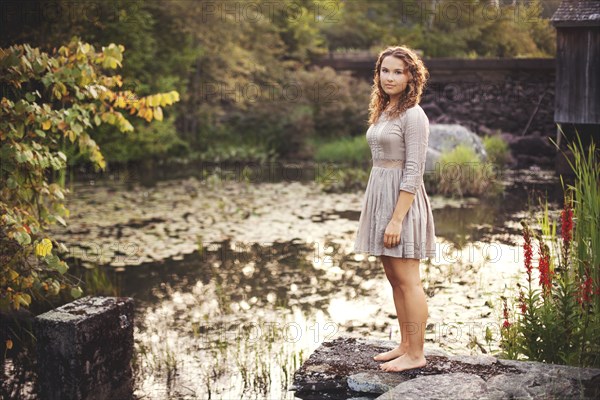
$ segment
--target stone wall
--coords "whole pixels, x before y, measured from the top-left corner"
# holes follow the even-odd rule
[[[465,126],[479,134],[484,134],[491,130],[498,130],[515,135],[556,136],[556,127],[554,120],[554,102],[555,74],[554,59],[494,60],[453,60],[433,59],[426,62],[431,76],[421,103],[426,108],[432,123],[442,123],[455,122]]]
[[[525,168],[534,165],[550,168],[555,165],[557,152],[549,138],[556,140],[557,128],[554,121],[555,82],[554,59],[530,59],[523,60],[429,60],[428,67],[431,75],[421,103],[429,118],[431,123],[457,123],[466,127],[480,136],[488,135],[496,132],[500,133],[509,146],[512,154],[512,167]]]

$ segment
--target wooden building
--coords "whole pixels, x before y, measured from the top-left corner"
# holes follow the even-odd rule
[[[579,132],[583,143],[587,145],[593,140],[600,145],[600,0],[563,0],[550,20],[557,31],[556,77],[555,94],[555,106],[554,121],[559,124],[569,140],[575,137],[575,129]],[[557,140],[560,144],[561,134],[557,131]]]

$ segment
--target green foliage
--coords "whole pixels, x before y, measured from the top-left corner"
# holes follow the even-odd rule
[[[299,70],[296,77],[302,91],[304,100],[310,107],[316,135],[320,138],[329,139],[360,135],[363,135],[368,127],[368,108],[370,97],[370,85],[365,81],[354,77],[348,72],[337,72],[329,67],[312,67],[307,71]]]
[[[561,227],[560,238],[556,233],[557,223],[549,214],[547,201],[543,205],[542,215],[538,220],[539,232],[534,232],[526,221],[522,221],[524,238],[525,268],[527,275],[527,288],[519,287],[519,297],[512,302],[519,308],[510,314],[505,310],[501,344],[504,356],[514,359],[524,357],[530,360],[581,366],[600,367],[600,256],[600,244],[597,226],[600,216],[600,172],[594,143],[585,151],[577,134],[578,144],[570,143],[568,147],[574,156],[574,164],[569,161],[576,176],[575,185],[563,186],[565,198],[564,207],[561,213]],[[539,283],[533,281],[533,238],[537,239],[539,256],[537,268]]]
[[[491,135],[489,136],[485,136],[482,141],[490,162],[494,164],[496,167],[501,168],[505,165],[508,159],[509,151],[508,144],[504,141],[500,135]]]
[[[369,146],[364,136],[360,136],[339,138],[338,140],[324,142],[321,144],[317,143],[314,145],[317,149],[315,153],[315,161],[320,162],[326,161],[337,162],[364,162],[365,160],[369,160],[371,155]]]
[[[97,52],[93,46],[74,37],[69,44],[50,54],[28,45],[16,45],[0,51],[0,83],[7,93],[0,101],[0,219],[0,245],[2,249],[0,268],[0,310],[30,305],[32,301],[59,295],[63,289],[69,289],[72,297],[78,297],[83,293],[77,282],[69,280],[67,263],[59,258],[59,253],[67,252],[67,247],[50,238],[46,231],[50,225],[58,223],[65,226],[69,212],[64,203],[68,190],[61,184],[49,180],[49,171],[64,173],[68,160],[67,154],[77,154],[90,161],[97,170],[105,168],[105,160],[93,136],[96,128],[106,124],[123,133],[133,131],[133,126],[121,111],[143,118],[148,122],[163,119],[162,108],[179,101],[179,93],[174,91],[141,97],[129,90],[118,90],[123,84],[121,76],[105,73],[122,65],[124,47],[112,43]]]
[[[99,144],[103,150],[109,163],[114,162],[124,163],[130,161],[136,161],[145,159],[156,158],[182,157],[188,155],[190,151],[188,143],[181,139],[176,132],[174,113],[170,115],[162,121],[156,121],[152,123],[143,122],[140,124],[133,124],[134,130],[125,136],[109,127],[100,126],[98,134],[101,138]]]
[[[391,43],[405,44],[423,51],[425,57],[553,57],[556,51],[555,42],[556,38],[554,29],[547,18],[542,17],[545,4],[538,0],[523,2],[518,2],[514,5],[501,1],[499,8],[490,6],[490,2],[474,0],[458,2],[451,0],[441,0],[433,2],[416,0],[407,0],[400,2],[344,2],[339,0],[334,2],[337,11],[335,15],[340,22],[329,24],[322,24],[321,30],[325,36],[330,50],[345,48],[371,49],[377,51]]]
[[[427,182],[432,183],[427,187],[431,187],[431,193],[441,194],[449,196],[470,196],[493,195],[497,193],[502,189],[497,179],[497,172],[493,164],[481,160],[473,149],[463,144],[457,146],[452,150],[442,154],[432,174],[427,174]]]

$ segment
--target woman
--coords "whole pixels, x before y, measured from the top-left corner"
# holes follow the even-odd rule
[[[423,348],[428,308],[420,277],[420,259],[435,256],[435,232],[432,212],[423,181],[429,133],[429,120],[419,104],[429,74],[422,61],[414,51],[404,46],[388,47],[380,53],[376,64],[370,104],[369,126],[366,135],[371,152],[373,163],[363,201],[354,251],[380,256],[387,277],[393,289],[393,296],[401,333],[401,341],[398,347],[373,357],[378,361],[387,361],[379,366],[386,371],[399,371],[426,366]]]

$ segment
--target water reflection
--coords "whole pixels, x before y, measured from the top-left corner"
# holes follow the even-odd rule
[[[123,294],[136,298],[137,316],[135,336],[139,357],[139,393],[176,398],[213,395],[224,398],[246,396],[250,393],[270,398],[294,398],[287,390],[294,372],[305,358],[319,343],[340,333],[340,327],[356,318],[357,308],[348,308],[348,302],[369,303],[368,298],[376,296],[377,282],[381,282],[383,271],[374,263],[357,261],[341,254],[339,244],[327,242],[323,254],[318,254],[315,248],[298,241],[274,244],[267,248],[255,244],[243,250],[229,241],[216,243],[216,249],[190,255],[181,260],[129,268],[118,274]]]

